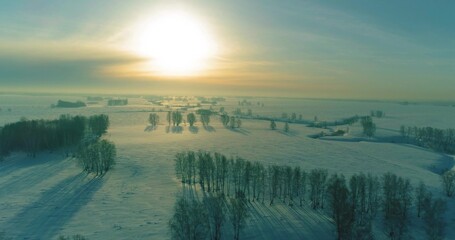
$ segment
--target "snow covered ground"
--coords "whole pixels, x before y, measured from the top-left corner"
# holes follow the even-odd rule
[[[255,115],[280,117],[283,112],[302,114],[304,119],[313,120],[316,115],[319,120],[333,121],[356,115],[367,115],[372,110],[383,110],[386,114],[385,118],[375,120],[378,127],[378,140],[362,139],[360,125],[350,126],[350,136],[314,139],[307,136],[322,131],[299,124],[290,124],[290,134],[282,133],[283,123],[278,123],[278,131],[269,130],[269,121],[253,120],[243,120],[241,130],[235,131],[224,128],[218,119],[212,116],[211,123],[212,129],[206,130],[198,122],[196,130],[184,125],[181,132],[166,131],[165,114],[160,112],[161,124],[153,131],[146,130],[148,115],[153,107],[158,110],[160,106],[152,105],[142,98],[130,98],[128,106],[109,107],[103,102],[76,109],[49,108],[59,99],[68,100],[85,100],[85,97],[0,95],[0,125],[16,121],[23,117],[30,119],[42,118],[53,119],[64,113],[88,115],[102,113],[109,114],[111,124],[107,138],[116,143],[118,155],[117,166],[102,178],[94,178],[82,174],[74,159],[68,158],[62,152],[40,153],[34,160],[21,153],[15,153],[0,163],[0,232],[14,239],[54,239],[61,235],[81,234],[91,239],[169,239],[168,224],[176,196],[181,189],[181,185],[175,177],[173,163],[174,154],[183,150],[203,150],[222,153],[228,156],[239,156],[252,161],[300,166],[305,169],[326,168],[331,173],[342,173],[348,176],[361,172],[379,175],[389,171],[410,179],[415,186],[422,179],[436,196],[442,196],[439,173],[443,169],[452,167],[454,163],[453,157],[406,144],[382,142],[382,137],[397,135],[400,125],[415,126],[430,126],[438,128],[454,128],[455,108],[450,105],[420,104],[403,104],[391,102],[375,102],[258,98],[248,99],[253,105],[240,107],[245,112],[249,107]],[[291,207],[278,204],[272,207],[252,202],[250,219],[240,238],[251,239],[334,239],[335,230],[326,214],[320,214],[308,208]],[[455,199],[449,199],[447,215],[447,239],[455,239]],[[424,234],[420,220],[415,220],[414,210],[410,229],[416,239],[423,239]],[[232,112],[243,98],[228,98],[226,102],[220,102],[214,109],[224,106],[227,112]],[[378,240],[386,238],[377,231]]]

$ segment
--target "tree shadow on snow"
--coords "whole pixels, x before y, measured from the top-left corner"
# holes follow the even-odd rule
[[[214,128],[211,126],[204,126],[204,129],[209,132],[216,132],[215,128]]]
[[[144,129],[144,132],[149,132],[153,131],[157,129],[157,126],[153,126],[149,125]]]
[[[52,172],[54,175],[64,170],[73,159],[68,158],[64,158],[56,154],[52,154],[47,157],[43,157],[35,159],[31,158],[21,159],[23,161],[11,163],[7,168],[0,170],[0,173],[3,177],[9,174],[15,174],[14,171],[20,172],[20,174],[14,177],[2,182],[0,185],[0,194],[5,194],[12,189],[17,193],[33,188],[37,185],[51,177],[45,172]],[[27,184],[23,184],[25,181]]]
[[[51,188],[43,192],[40,198],[25,207],[5,225],[6,229],[15,231],[16,237],[22,239],[32,239],[39,236],[42,239],[52,239],[73,216],[92,199],[93,195],[101,188],[104,182],[103,178],[92,178],[87,179],[88,175],[83,172],[77,175],[69,177],[61,181]]]
[[[166,133],[168,133],[181,134],[183,131],[183,127],[179,126],[166,126],[165,129]]]
[[[189,128],[188,128],[191,133],[196,134],[198,133],[199,129],[198,127],[194,126],[189,126]]]
[[[286,132],[282,130],[277,131],[284,135],[292,137],[297,136],[297,132],[293,131],[290,131]]]
[[[250,133],[250,131],[244,129],[238,128],[226,128],[233,132],[238,133],[245,135],[249,135]]]
[[[428,167],[428,170],[432,172],[440,175],[444,173],[444,172],[453,168],[454,166],[454,160],[451,156],[445,155],[441,155],[441,156],[436,162],[438,163],[433,164]]]

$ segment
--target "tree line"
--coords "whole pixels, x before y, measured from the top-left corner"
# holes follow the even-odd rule
[[[81,142],[82,139],[88,135],[92,135],[98,137],[105,133],[109,125],[109,119],[107,115],[100,114],[88,117],[82,116],[61,115],[58,119],[52,120],[28,120],[24,118],[17,122],[4,125],[0,131],[0,155],[5,156],[14,151],[23,151],[34,157],[38,151],[51,150],[76,145]]]
[[[314,169],[306,171],[298,166],[274,165],[265,166],[259,162],[251,162],[239,157],[227,157],[219,153],[211,153],[203,151],[189,151],[176,154],[175,161],[175,169],[177,178],[181,181],[182,185],[194,189],[198,187],[207,194],[237,199],[247,202],[258,202],[272,206],[277,201],[292,206],[297,205],[302,206],[307,205],[315,209],[325,209],[329,211],[336,227],[338,239],[373,239],[372,223],[378,217],[378,211],[382,211],[383,228],[390,239],[402,239],[407,237],[411,210],[414,205],[425,226],[428,237],[432,239],[439,239],[444,237],[445,222],[444,217],[445,201],[439,198],[435,200],[422,182],[415,191],[409,180],[388,172],[381,177],[362,173],[356,174],[347,179],[343,175],[335,174],[330,175],[326,169]],[[455,173],[449,182],[452,190],[455,185]]]
[[[401,136],[407,140],[408,142],[416,144],[420,146],[429,148],[433,149],[437,151],[441,151],[450,154],[455,154],[455,129],[440,129],[429,127],[413,127],[401,125],[400,132]]]
[[[170,231],[172,239],[179,239],[198,240],[209,239],[218,240],[222,238],[226,223],[229,222],[232,227],[232,234],[235,240],[240,239],[240,232],[245,226],[248,215],[248,210],[247,201],[243,198],[227,198],[223,195],[210,194],[203,197],[202,201],[184,195],[178,198],[174,207],[174,214],[169,223]]]
[[[241,119],[234,116],[229,116],[228,114],[224,113],[220,115],[220,119],[224,127],[230,128],[232,129],[236,128],[240,128],[241,126]]]
[[[88,144],[81,146],[77,154],[78,162],[84,171],[88,173],[93,173],[98,176],[104,174],[112,168],[115,164],[116,152],[116,148],[114,143],[104,139],[100,140],[97,140]]]
[[[182,113],[178,111],[168,111],[166,116],[166,120],[169,126],[173,125],[174,126],[178,126],[183,122],[185,121]],[[155,127],[159,124],[160,120],[159,115],[156,113],[150,113],[149,116],[148,120],[151,126]],[[197,121],[197,118],[195,113],[188,113],[186,116],[186,121],[192,128]],[[210,115],[205,112],[203,112],[200,117],[200,121],[202,122],[204,126],[208,126],[208,125],[210,121]]]

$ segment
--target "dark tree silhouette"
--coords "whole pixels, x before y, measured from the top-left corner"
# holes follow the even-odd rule
[[[196,121],[196,115],[193,113],[189,113],[187,116],[187,121],[190,125],[192,127]]]
[[[371,137],[373,137],[375,133],[376,129],[376,126],[373,121],[371,117],[370,116],[366,116],[361,118],[361,124],[363,128],[363,132],[366,136]]]
[[[327,190],[329,198],[329,204],[331,208],[333,218],[336,226],[337,232],[337,239],[341,240],[344,239],[350,239],[353,225],[354,221],[354,209],[352,204],[349,199],[349,191],[346,185],[345,179],[343,175],[337,176],[339,175],[335,174],[331,176],[328,182]]]
[[[209,231],[209,226],[207,220],[207,211],[204,205],[200,203],[195,200],[188,200],[182,197],[176,203],[174,210],[174,214],[169,223],[170,228],[171,232],[171,238],[177,240],[193,240],[206,239]]]
[[[248,216],[248,210],[246,202],[246,199],[242,198],[231,198],[230,201],[230,214],[231,222],[233,226],[234,234],[234,239],[236,240],[240,239],[240,231],[245,225],[246,219]]]
[[[276,128],[276,124],[274,120],[271,120],[270,124],[270,128],[273,130],[277,129]]]
[[[100,136],[105,133],[106,133],[109,126],[109,117],[106,115],[102,114],[100,115],[96,115],[89,117],[89,128],[91,129],[92,133],[98,136]]]
[[[150,123],[152,127],[156,127],[156,124],[157,126],[159,122],[159,118],[158,114],[154,113],[151,113],[149,116],[149,123]]]
[[[220,196],[215,197],[211,196],[204,198],[204,204],[207,210],[208,216],[211,232],[211,239],[216,240],[220,240],[222,235],[222,227],[224,223],[225,219],[226,212],[225,201],[224,197]]]
[[[441,177],[443,188],[446,195],[446,196],[451,197],[453,196],[455,189],[455,171],[449,170],[442,174]]]

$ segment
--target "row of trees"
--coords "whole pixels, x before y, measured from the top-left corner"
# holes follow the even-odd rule
[[[209,194],[214,194],[264,203],[267,198],[269,205],[274,205],[276,200],[292,205],[298,204],[302,206],[307,203],[314,209],[326,209],[328,205],[335,223],[339,239],[372,239],[367,236],[373,236],[372,223],[380,208],[383,212],[384,229],[392,239],[400,239],[405,236],[409,220],[410,210],[414,202],[419,216],[423,211],[425,225],[433,227],[427,229],[427,235],[443,236],[445,224],[442,211],[444,203],[441,199],[429,200],[429,194],[424,185],[419,187],[414,194],[410,181],[390,173],[386,173],[381,178],[367,174],[355,174],[347,181],[343,175],[334,174],[330,177],[326,169],[314,169],[306,171],[297,166],[295,167],[274,165],[266,166],[258,162],[250,162],[238,157],[234,158],[229,158],[219,153],[212,154],[204,151],[194,152],[190,151],[178,153],[175,159],[175,166],[176,174],[183,184],[193,188],[199,184],[201,190]],[[432,231],[436,228],[443,230],[436,232]]]
[[[167,121],[169,125],[171,125],[178,126],[182,123],[183,119],[183,116],[181,112],[177,111],[174,112],[170,111],[167,114]],[[151,113],[149,116],[149,122],[152,127],[157,127],[155,126],[159,124],[159,115],[155,113]],[[197,121],[196,114],[194,113],[188,113],[186,117],[186,120],[192,128]],[[201,114],[201,122],[205,123],[207,126],[209,122],[209,119],[202,119],[204,118]]]
[[[197,121],[197,120],[196,114],[201,115],[200,116],[199,119],[203,126],[208,126],[210,122],[210,116],[214,113],[210,110],[204,109],[200,109],[196,111],[196,113],[191,113],[187,114],[186,119],[190,126],[193,126]],[[182,113],[178,111],[169,111],[167,115],[167,121],[169,125],[171,125],[171,121],[174,126],[178,126],[182,123],[183,119],[184,121]],[[156,114],[153,113],[149,116],[156,115],[157,118],[158,117]],[[159,123],[157,122],[156,121],[156,125],[152,124],[152,126],[155,126]]]
[[[178,126],[182,123],[183,119],[183,116],[181,112],[177,111],[169,111],[167,114],[167,115],[166,119],[169,125],[171,125],[171,121],[173,126]]]
[[[79,116],[61,115],[59,119],[53,120],[32,120],[22,119],[19,122],[7,124],[1,129],[0,136],[0,155],[7,155],[13,151],[24,151],[34,157],[38,151],[49,150],[76,145],[87,135],[92,135],[98,137],[105,133],[109,125],[109,119],[107,115],[100,114],[92,116],[88,118],[84,116]]]
[[[239,118],[233,117],[235,116],[230,116],[224,113],[220,115],[220,119],[224,127],[228,127],[232,129],[235,128],[240,128],[241,126],[241,119]]]
[[[270,123],[270,129],[272,130],[276,130],[277,126],[275,121],[273,120],[271,120]],[[283,129],[285,132],[289,132],[290,129],[288,121],[287,123],[286,121]]]
[[[381,110],[371,110],[370,112],[370,116],[373,117],[381,118],[385,117],[385,112]]]
[[[366,136],[371,137],[373,137],[376,131],[376,126],[371,116],[363,116],[365,117],[361,117],[361,124],[363,128],[363,132]]]
[[[287,113],[282,113],[281,118],[285,120],[292,121],[294,122],[298,120],[301,121],[303,120],[303,115],[301,114],[298,115],[298,118],[296,113],[291,113],[290,115]]]
[[[111,169],[115,164],[116,152],[116,148],[114,143],[104,139],[102,140],[93,142],[87,145],[81,146],[79,151],[77,155],[78,162],[81,166],[83,170],[88,173],[93,173],[97,175],[102,175]]]
[[[240,231],[245,225],[246,219],[248,216],[248,209],[246,199],[234,198],[227,199],[222,195],[209,195],[204,197],[202,201],[199,201],[194,198],[189,198],[185,196],[180,197],[176,202],[174,209],[174,216],[170,219],[169,224],[172,239],[179,239],[198,240],[209,239],[218,240],[222,238],[224,226],[228,219],[232,225],[234,239],[239,239],[240,235]]]
[[[455,129],[440,129],[429,127],[421,127],[423,128],[416,127],[412,127],[400,126],[400,135],[409,141],[418,145],[451,154],[455,154]]]

